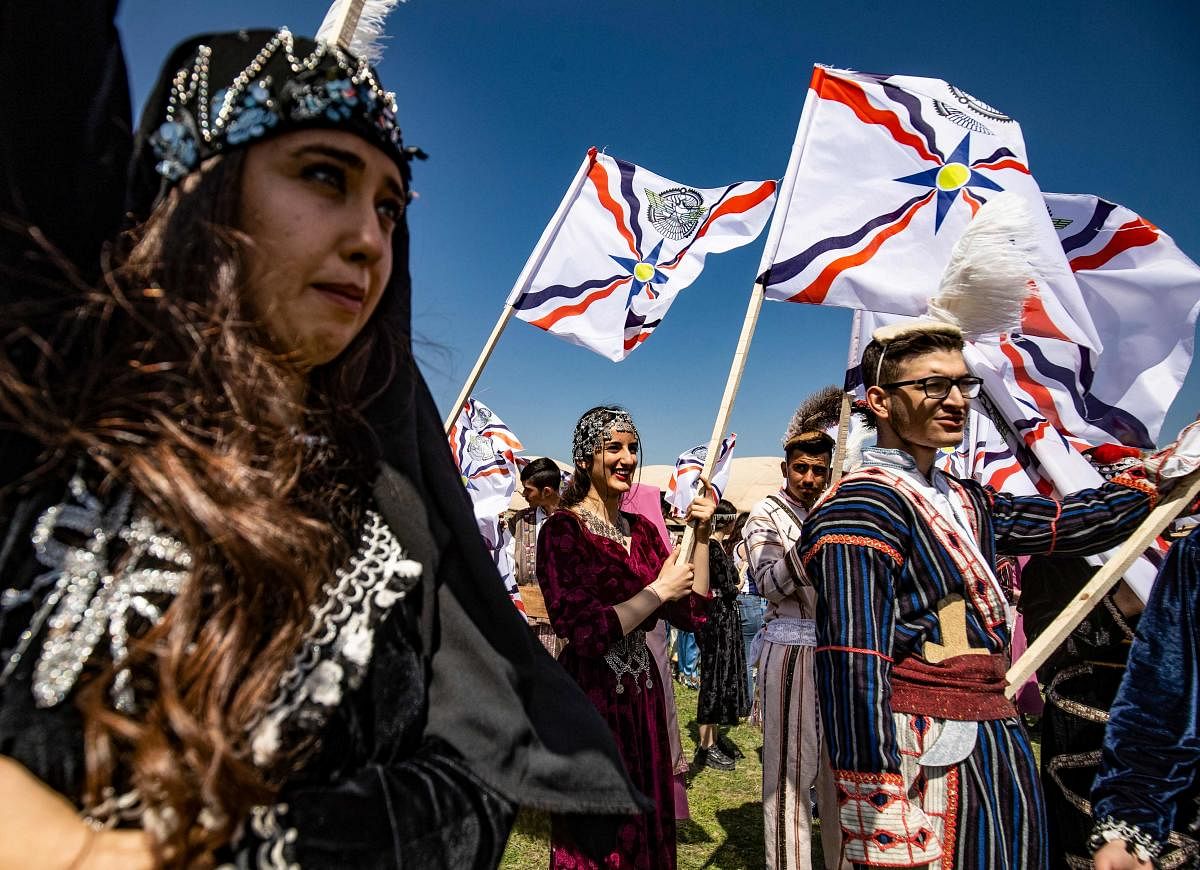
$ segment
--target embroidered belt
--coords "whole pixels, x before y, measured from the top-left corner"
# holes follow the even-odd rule
[[[768,642],[778,644],[804,646],[817,646],[817,636],[815,620],[792,617],[777,617],[764,625],[764,639]]]
[[[937,664],[932,664],[915,655],[897,662],[891,672],[891,704],[893,711],[961,721],[983,721],[1015,717],[1017,713],[1014,703],[1005,697],[1007,657],[1001,654],[970,654],[951,657]]]
[[[616,676],[616,694],[623,694],[625,689],[623,678],[626,673],[633,677],[633,687],[640,690],[640,682],[643,677],[645,688],[649,689],[654,686],[650,676],[650,654],[646,642],[646,632],[641,629],[636,629],[614,643],[604,657],[606,663]]]

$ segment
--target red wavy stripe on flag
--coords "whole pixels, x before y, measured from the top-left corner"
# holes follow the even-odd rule
[[[1047,312],[1039,295],[1035,292],[1028,297],[1022,309],[1021,329],[1026,334],[1040,337],[1057,339],[1069,342],[1073,341],[1059,329]]]
[[[612,294],[620,286],[632,280],[632,275],[619,278],[607,287],[590,294],[578,303],[557,308],[536,321],[531,321],[532,325],[547,331],[564,318],[581,314],[593,303]]]
[[[1099,251],[1093,254],[1078,257],[1070,261],[1072,271],[1092,270],[1102,267],[1117,255],[1127,250],[1152,244],[1158,240],[1158,233],[1153,225],[1139,217],[1121,226],[1112,236],[1109,242]]]
[[[624,344],[624,348],[627,353],[639,344],[643,342],[652,334],[649,330],[638,334],[632,338],[625,339]]]
[[[968,203],[972,213],[972,218],[977,213],[982,204],[979,200],[972,196],[965,186],[961,191],[962,198]]]
[[[1001,350],[1013,366],[1015,378],[1018,384],[1035,402],[1040,412],[1054,429],[1067,435],[1071,434],[1062,423],[1052,396],[1046,387],[1032,378],[1027,371],[1025,360],[1016,347],[1006,340],[1001,340],[1000,345]],[[1029,443],[1040,439],[1043,433],[1039,431],[1045,424],[1040,424],[1032,438],[1028,434],[1025,440]]]
[[[501,441],[513,450],[518,450],[523,449],[523,444],[516,438],[494,430],[490,430],[483,433],[486,436],[497,439]]]
[[[597,195],[601,204],[613,217],[616,228],[626,241],[633,256],[640,259],[632,233],[626,225],[624,217],[620,207],[612,197],[608,188],[608,175],[602,163],[597,160],[588,172],[588,177],[596,189]]]
[[[989,169],[993,170],[1008,169],[1012,169],[1028,175],[1030,171],[1025,165],[1014,159],[1009,158],[990,163],[984,163],[972,164],[972,169]]]
[[[830,263],[810,285],[788,299],[788,301],[821,304],[827,295],[832,283],[843,271],[863,264],[871,259],[886,240],[903,231],[918,211],[933,200],[937,190],[932,190],[929,194],[916,203],[897,221],[879,231],[867,246],[857,253],[840,258]]]
[[[997,471],[991,474],[988,483],[989,486],[998,491],[1002,490],[1005,483],[1014,475],[1022,470],[1020,463],[1014,463],[1013,465]]]
[[[764,182],[752,192],[729,198],[716,209],[712,211],[694,238],[692,242],[704,236],[713,222],[726,214],[747,212],[760,204],[771,196],[775,191],[777,184],[774,180]]]
[[[903,128],[896,114],[873,106],[860,86],[852,82],[827,74],[825,70],[818,68],[814,72],[810,87],[816,91],[818,97],[841,103],[851,109],[858,119],[868,124],[883,126],[898,143],[912,148],[923,159],[933,163],[942,163],[941,159],[932,153],[920,137]]]

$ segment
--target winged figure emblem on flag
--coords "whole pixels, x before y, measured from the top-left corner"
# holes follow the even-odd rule
[[[576,179],[528,261],[509,298],[518,318],[616,361],[623,359],[659,326],[675,297],[699,277],[707,254],[723,252],[753,241],[765,226],[775,201],[776,181],[741,182],[714,189],[692,188],[661,177],[643,168],[590,149]]]

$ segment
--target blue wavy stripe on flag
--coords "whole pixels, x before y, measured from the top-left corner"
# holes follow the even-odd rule
[[[1005,157],[1010,157],[1019,162],[1022,160],[1017,154],[1007,147],[1001,147],[987,157],[977,159],[971,162],[971,166],[991,163]]]
[[[936,133],[923,117],[922,106],[919,99],[909,92],[895,85],[881,82],[881,86],[890,98],[908,109],[911,124],[922,136],[928,148],[940,158],[942,163],[946,163],[946,156],[936,144]]]
[[[1085,226],[1075,234],[1062,240],[1063,253],[1069,253],[1085,246],[1096,238],[1110,215],[1115,210],[1116,205],[1099,199],[1095,210]]]
[[[874,218],[850,234],[823,239],[799,254],[782,262],[774,264],[758,279],[765,287],[782,284],[800,274],[818,257],[830,251],[854,247],[875,229],[895,221],[917,202],[928,197],[928,192],[916,195],[892,212]]]
[[[519,310],[532,310],[551,300],[570,300],[585,295],[588,291],[604,287],[619,279],[630,276],[618,274],[607,278],[590,280],[576,286],[554,285],[533,293],[524,293],[514,304],[514,309]]]
[[[637,166],[613,157],[620,172],[620,190],[627,204],[629,212],[629,226],[634,234],[636,249],[640,252],[642,248],[642,232],[640,226],[640,214],[641,202],[633,188],[633,177]]]
[[[625,328],[626,335],[631,331],[650,333],[662,322],[661,318],[656,320],[647,322],[644,318],[640,318],[636,322],[632,323],[627,322]]]
[[[1089,355],[1084,348],[1078,348],[1083,354],[1083,367],[1087,370],[1080,373],[1079,380],[1083,382],[1083,396],[1078,395],[1075,386],[1077,381],[1076,374],[1072,369],[1052,363],[1043,353],[1036,343],[1026,338],[1014,337],[1013,343],[1026,354],[1039,374],[1057,381],[1070,399],[1077,414],[1085,421],[1109,434],[1125,445],[1145,449],[1153,448],[1154,444],[1144,424],[1133,415],[1121,408],[1108,404],[1094,395],[1087,389],[1093,378]]]

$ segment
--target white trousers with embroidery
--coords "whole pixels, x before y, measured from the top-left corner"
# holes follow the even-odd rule
[[[814,673],[814,647],[765,643],[759,662],[759,699],[763,729],[763,801],[766,868],[777,870],[812,870],[810,789],[815,785],[821,820],[820,828],[825,870],[851,867],[839,861],[841,844],[838,802],[827,754],[820,733],[818,702]]]

